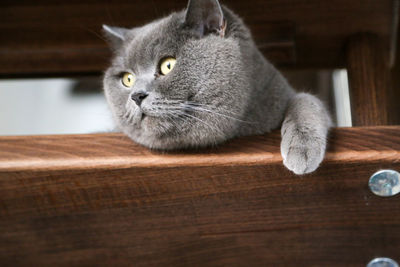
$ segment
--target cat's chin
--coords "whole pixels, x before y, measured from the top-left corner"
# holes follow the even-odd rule
[[[134,142],[151,149],[158,150],[165,150],[163,151],[185,148],[190,147],[190,145],[184,145],[183,142],[177,142],[177,138],[171,138],[170,136],[166,135],[163,136],[159,134],[149,133],[147,132],[146,134],[142,133],[136,133],[138,132],[132,133],[126,133]]]
[[[220,137],[219,140],[206,138],[208,137],[204,135],[204,138],[199,138],[199,136],[193,136],[190,132],[181,132],[174,130],[173,132],[169,131],[160,131],[159,127],[157,131],[152,130],[151,127],[145,126],[146,120],[151,121],[152,117],[145,117],[142,123],[142,128],[138,129],[129,128],[125,128],[123,131],[130,139],[137,143],[150,149],[164,151],[170,151],[183,149],[198,148],[214,146],[227,140],[224,138]]]
[[[125,123],[121,128],[123,132],[135,142],[151,149],[162,150],[169,150],[179,148],[179,143],[175,140],[180,138],[176,134],[177,132],[175,127],[173,124],[169,124],[159,118],[144,114],[133,123]]]
[[[134,123],[125,122],[121,129],[121,130],[135,142],[148,148],[156,150],[168,151],[195,148],[212,147],[224,142],[234,136],[233,132],[235,132],[233,128],[229,128],[229,134],[225,131],[214,132],[214,134],[204,134],[201,132],[209,131],[209,129],[204,129],[204,125],[191,121],[182,120],[172,122],[169,118],[152,116],[152,114],[145,114],[143,113],[134,119]]]

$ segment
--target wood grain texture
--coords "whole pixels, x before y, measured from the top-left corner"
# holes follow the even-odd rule
[[[388,108],[388,112],[390,112],[392,121],[391,123],[394,124],[400,125],[400,110],[399,106],[400,96],[400,53],[396,53],[396,56],[394,62],[394,66],[391,71],[391,79],[392,89],[389,95],[389,99],[393,100],[389,103],[391,104]],[[397,37],[395,45],[397,46],[395,51],[400,51],[400,27],[398,27],[397,30]],[[398,20],[400,17],[400,10],[398,10]]]
[[[186,5],[186,0],[165,1],[161,0],[139,1],[111,0],[73,0],[69,1],[29,0],[3,0],[0,12],[0,76],[15,75],[63,73],[80,72],[102,72],[110,61],[110,53],[100,34],[101,25],[106,24],[130,27],[142,25],[161,16],[167,15],[174,10],[182,10]],[[360,32],[368,32],[378,35],[382,40],[386,49],[391,51],[394,38],[392,29],[395,23],[393,8],[398,8],[393,5],[398,0],[333,0],[329,1],[311,0],[257,0],[249,2],[238,0],[220,1],[234,10],[242,17],[253,33],[257,43],[266,56],[279,66],[310,67],[339,67],[345,65],[344,46],[348,37]]]
[[[382,198],[373,195],[368,188],[368,180],[371,174],[383,168],[400,169],[400,126],[387,127],[351,128],[334,129],[330,134],[329,149],[322,165],[315,173],[304,176],[295,176],[283,167],[279,149],[279,131],[266,135],[234,140],[220,147],[194,151],[162,153],[147,150],[119,134],[16,137],[0,137],[0,266],[107,266],[112,265],[133,266],[363,266],[375,256],[385,256],[400,260],[400,197]]]
[[[386,51],[383,47],[382,41],[376,36],[368,34],[362,34],[352,37],[347,47],[347,67],[349,78],[349,84],[351,105],[352,121],[352,126],[363,126],[388,125],[389,121],[389,116],[393,114],[388,112],[389,102],[388,94],[391,88],[390,81],[390,71],[389,62],[386,60],[387,56]]]

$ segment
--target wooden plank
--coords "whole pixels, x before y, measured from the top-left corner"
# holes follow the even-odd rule
[[[386,59],[387,57],[386,52],[380,39],[376,36],[368,34],[362,34],[353,37],[350,41],[347,48],[347,67],[349,80],[352,122],[352,126],[363,126],[388,125],[390,113],[388,113],[389,100],[387,96],[390,90],[390,70],[389,63]]]
[[[388,106],[388,111],[391,116],[389,117],[393,120],[389,123],[400,125],[400,112],[399,103],[398,105],[400,98],[400,54],[396,52],[396,57],[394,61],[394,66],[391,71],[391,77],[392,89],[389,95],[389,99],[391,99],[390,104],[390,106]],[[398,27],[397,29],[396,50],[400,52],[400,28]],[[400,10],[398,10],[398,19],[400,16]]]
[[[10,0],[3,0],[0,15],[0,76],[15,75],[85,72],[103,72],[109,61],[110,55],[100,32],[102,23],[130,27],[141,25],[161,16],[169,14],[173,10],[182,10],[186,5],[186,0],[165,1],[161,0],[141,1],[107,0],[73,0],[69,1],[29,0],[14,1]],[[378,35],[383,41],[385,49],[390,50],[394,39],[392,28],[396,22],[393,9],[398,8],[393,4],[398,0],[333,0],[329,1],[311,0],[257,0],[249,2],[237,0],[220,1],[237,12],[251,29],[258,44],[265,54],[275,63],[282,66],[307,67],[343,67],[345,62],[343,49],[348,37],[359,32],[368,32]]]
[[[283,167],[279,150],[280,132],[235,140],[218,148],[196,151],[165,153],[154,152],[135,144],[121,134],[15,137],[0,137],[0,266],[78,265],[93,266],[123,265],[153,266],[363,266],[375,256],[387,256],[399,261],[400,239],[400,197],[380,198],[370,192],[367,184],[371,174],[383,168],[400,169],[400,126],[388,127],[352,128],[334,129],[331,133],[326,159],[315,173],[300,177],[294,175]]]

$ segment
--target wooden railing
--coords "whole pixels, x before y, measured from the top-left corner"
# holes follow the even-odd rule
[[[369,177],[378,170],[388,168],[400,169],[400,127],[343,128],[332,130],[326,158],[319,169],[310,175],[296,176],[283,166],[279,148],[280,136],[279,132],[236,140],[214,149],[166,154],[152,151],[135,144],[121,134],[17,137],[0,137],[0,260],[3,266],[28,265],[74,265],[195,266],[199,265],[216,266],[362,266],[375,256],[384,255],[395,259],[399,257],[400,237],[400,197],[384,198],[374,195],[368,188]]]
[[[187,0],[166,1],[162,0],[136,1],[82,0],[56,1],[41,0],[2,0],[0,11],[0,75],[30,75],[84,73],[101,73],[110,62],[110,52],[102,36],[101,24],[130,27],[140,26],[154,19],[168,14],[172,11],[180,11],[186,7]],[[269,59],[280,66],[295,68],[333,68],[346,66],[345,47],[350,36],[366,32],[377,35],[387,54],[386,61],[394,55],[394,33],[396,0],[335,0],[331,1],[311,0],[259,0],[250,2],[239,0],[221,0],[221,2],[231,8],[242,17],[251,30],[258,45]]]

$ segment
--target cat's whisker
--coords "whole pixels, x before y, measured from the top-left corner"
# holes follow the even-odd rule
[[[211,128],[212,129],[216,130],[217,131],[222,134],[224,133],[219,129],[217,128],[219,127],[216,127],[212,125],[211,125],[204,121],[199,118],[196,117],[182,111],[181,110],[181,114],[184,116],[195,119],[196,120]]]
[[[167,120],[171,122],[175,127],[179,129],[179,127],[182,126],[178,124],[177,120],[185,121],[184,120],[184,119],[177,114],[174,113],[176,112],[173,112],[169,111],[164,114],[167,116],[165,116]]]
[[[132,111],[129,113],[129,115],[127,119],[129,123],[132,123],[134,114]]]
[[[171,119],[171,121],[175,126],[179,128],[180,126],[176,120],[176,119],[181,121],[185,121],[183,117],[182,119],[182,117],[178,115],[180,114],[176,114],[173,112],[168,112],[167,114],[167,118]]]
[[[178,118],[183,121],[187,121],[183,118],[191,118],[191,115],[187,114],[184,109],[180,106],[175,107],[171,108],[170,106],[162,106],[163,110],[165,111],[165,115],[169,116],[170,115],[175,116],[173,117]],[[198,119],[197,117],[196,119]]]
[[[218,106],[211,104],[205,104],[191,101],[187,101],[184,103],[186,103],[197,106],[202,107],[206,107],[213,108],[218,110],[225,111],[228,113],[235,115],[237,115],[239,116],[240,114],[231,110],[226,109],[219,106]]]
[[[128,103],[126,103],[125,108],[126,110],[124,114],[123,115],[123,116],[125,119],[129,116],[130,110],[129,106],[128,108]]]
[[[128,122],[131,123],[133,122],[133,119],[135,114],[135,110],[129,109],[129,114],[127,118]]]
[[[203,104],[191,101],[186,101],[185,104],[193,105],[195,106],[202,107],[206,107],[218,110],[219,111],[223,111],[227,113],[228,114],[239,116],[240,116],[240,114],[232,111],[230,110],[224,109],[224,108],[209,104]]]
[[[165,111],[168,111],[173,110],[171,111],[178,110],[183,110],[182,106],[180,105],[181,103],[176,104],[168,103],[161,103],[155,104],[157,103],[152,102],[153,108],[154,109]]]
[[[255,122],[250,122],[246,121],[224,114],[214,111],[207,109],[201,106],[205,106],[207,105],[203,105],[195,106],[186,104],[181,102],[180,105],[176,106],[174,101],[170,101],[164,101],[164,105],[159,105],[156,107],[161,108],[166,112],[173,111],[178,111],[184,114],[187,114],[183,111],[186,109],[190,109],[196,111],[205,112],[222,117],[224,117],[228,119],[239,121],[245,123],[251,124]],[[194,117],[198,120],[200,118]],[[172,106],[172,102],[175,104]]]
[[[255,124],[257,122],[251,122],[242,120],[228,115],[224,114],[211,110],[201,107],[194,106],[188,105],[188,107],[194,110],[206,112],[223,117],[234,120],[245,123],[251,124]]]
[[[171,100],[161,99],[157,99],[152,103],[160,104],[158,103],[165,104],[179,104],[184,102],[184,100]]]

